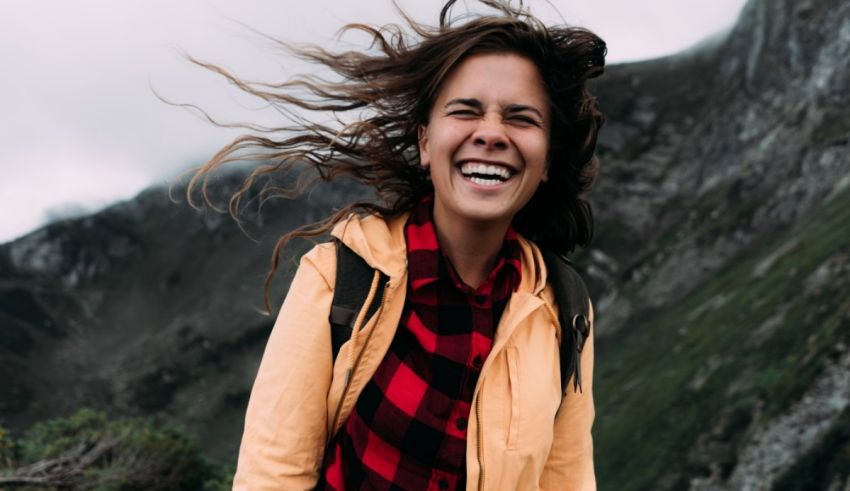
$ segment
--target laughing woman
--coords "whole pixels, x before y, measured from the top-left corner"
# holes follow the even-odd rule
[[[351,25],[375,38],[372,49],[335,54],[318,48],[295,48],[296,54],[333,70],[340,77],[334,83],[307,76],[279,86],[249,85],[222,71],[231,81],[285,110],[331,111],[340,116],[338,127],[303,122],[277,141],[267,135],[243,137],[224,149],[195,176],[192,186],[201,186],[212,170],[247,150],[274,165],[259,168],[248,182],[266,172],[307,172],[326,182],[340,176],[353,177],[375,189],[376,201],[353,203],[324,221],[283,236],[276,252],[293,237],[311,237],[330,231],[336,242],[319,245],[303,256],[271,335],[249,400],[234,489],[595,490],[591,428],[594,417],[592,394],[592,309],[586,297],[570,324],[552,284],[557,273],[547,269],[541,249],[563,256],[590,241],[593,227],[591,209],[582,197],[596,175],[595,142],[603,118],[585,82],[603,72],[605,44],[591,32],[576,27],[546,26],[526,11],[495,1],[483,1],[492,13],[453,20],[451,0],[441,10],[438,27],[429,28],[406,18],[406,27]],[[336,296],[338,252],[346,247],[375,271],[369,294],[337,354],[332,348],[331,311]],[[573,339],[574,358],[564,363],[564,338]]]

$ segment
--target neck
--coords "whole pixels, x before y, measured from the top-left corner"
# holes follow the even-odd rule
[[[440,247],[450,261],[463,282],[473,288],[478,288],[486,279],[489,273],[494,266],[510,223],[483,223],[460,220],[454,217],[450,218],[446,216],[439,207],[435,206],[434,213],[434,223]]]

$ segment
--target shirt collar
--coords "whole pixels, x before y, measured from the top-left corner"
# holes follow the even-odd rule
[[[407,244],[409,284],[413,292],[441,280],[451,281],[458,289],[469,295],[484,295],[489,296],[503,292],[509,294],[519,286],[521,275],[521,249],[516,232],[512,226],[508,227],[503,244],[494,266],[489,273],[486,280],[475,290],[462,281],[449,260],[439,246],[433,219],[433,195],[427,195],[416,205],[406,223],[404,232]]]

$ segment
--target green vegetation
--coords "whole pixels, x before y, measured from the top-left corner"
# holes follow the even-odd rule
[[[231,471],[206,460],[195,442],[175,429],[163,426],[153,419],[143,418],[109,419],[104,413],[83,409],[71,416],[37,423],[15,441],[0,427],[0,488],[34,489],[141,490],[200,490],[209,491],[230,489]]]
[[[597,394],[596,457],[600,489],[643,490],[679,489],[689,478],[718,471],[726,476],[735,467],[738,446],[753,427],[783,411],[796,401],[829,360],[850,344],[850,301],[844,293],[850,286],[850,227],[850,193],[843,193],[801,221],[797,226],[769,237],[677,304],[635,320],[614,339],[600,339],[596,379]],[[840,272],[821,286],[809,279],[825,264],[834,264]]]

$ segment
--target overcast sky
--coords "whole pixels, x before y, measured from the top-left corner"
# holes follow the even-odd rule
[[[229,89],[226,83],[182,60],[179,50],[233,69],[243,78],[276,81],[305,69],[274,51],[270,43],[240,25],[245,24],[257,30],[285,40],[314,42],[333,47],[336,30],[346,22],[384,23],[397,20],[390,0],[246,0],[241,2],[217,0],[0,0],[0,111],[0,243],[21,235],[55,218],[93,211],[118,200],[128,198],[151,184],[168,182],[179,171],[203,162],[235,134],[217,128],[186,111],[164,104],[154,97],[151,87],[170,100],[198,104],[219,119],[271,122],[274,115],[259,103]],[[591,28],[609,44],[608,63],[650,58],[677,52],[732,26],[746,0],[594,0],[552,0],[565,22]],[[417,20],[434,23],[442,2],[399,0],[399,4]],[[559,21],[556,12],[546,2],[530,0],[533,11],[548,22]]]

